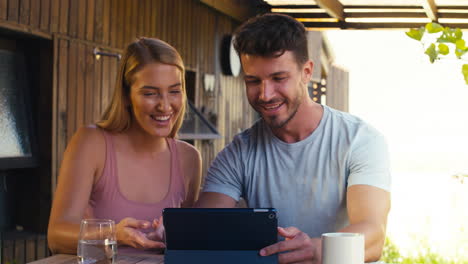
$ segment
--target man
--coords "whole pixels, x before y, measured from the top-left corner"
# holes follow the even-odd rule
[[[352,232],[365,234],[365,261],[375,261],[380,258],[385,238],[387,216],[390,208],[390,179],[387,149],[383,137],[374,129],[356,117],[313,102],[308,95],[307,85],[312,74],[313,64],[308,58],[306,32],[302,24],[287,16],[276,14],[266,14],[249,20],[240,27],[235,34],[235,47],[241,59],[246,87],[246,92],[249,103],[262,117],[252,127],[241,133],[218,155],[208,171],[203,192],[196,206],[201,207],[234,207],[241,196],[249,207],[275,207],[278,211],[279,235],[286,239],[259,251],[262,256],[279,253],[279,263],[321,263],[321,234],[328,232]]]

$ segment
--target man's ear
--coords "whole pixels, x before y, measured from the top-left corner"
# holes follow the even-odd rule
[[[308,83],[310,82],[312,76],[314,63],[310,60],[309,60],[303,65],[302,72],[302,81],[307,84]]]

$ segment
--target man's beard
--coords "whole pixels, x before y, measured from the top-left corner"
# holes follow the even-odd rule
[[[279,120],[279,116],[273,116],[266,118],[262,115],[260,111],[256,111],[261,115],[263,120],[272,128],[274,129],[278,129],[283,127],[292,119],[293,119],[297,112],[302,100],[302,96],[298,96],[292,105],[293,109],[292,111],[287,118],[283,120]]]

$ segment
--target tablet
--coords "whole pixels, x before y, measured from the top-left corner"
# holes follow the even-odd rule
[[[254,208],[167,208],[163,210],[163,220],[165,229],[166,247],[167,250],[259,250],[277,242],[277,219],[276,210],[272,208],[252,209]]]

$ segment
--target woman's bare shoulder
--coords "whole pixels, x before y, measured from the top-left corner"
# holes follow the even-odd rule
[[[182,206],[185,207],[191,207],[198,198],[198,193],[199,193],[202,174],[202,161],[200,153],[194,146],[186,142],[181,141],[177,141],[178,148],[180,153],[185,153],[182,155],[180,155],[182,169],[187,186],[186,187],[188,191],[186,199]]]
[[[99,156],[103,156],[105,149],[105,141],[103,131],[99,128],[95,126],[81,126],[75,133],[71,139],[67,147],[67,152],[72,152],[79,155],[88,155],[94,158]]]
[[[105,141],[102,129],[97,127],[93,125],[88,125],[90,126],[83,126],[78,129],[74,135],[71,141],[71,142],[82,143],[80,144],[91,145],[97,144],[100,145],[105,144]]]
[[[198,172],[202,162],[200,152],[192,145],[186,142],[180,140],[176,140],[177,146],[178,151],[182,169],[185,175],[192,179],[197,178],[199,173]]]
[[[178,152],[182,159],[186,159],[188,160],[193,159],[197,159],[201,156],[199,151],[192,145],[184,141],[180,140],[176,140],[176,144],[177,146]]]

